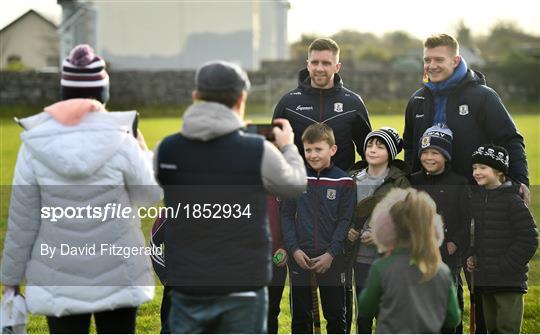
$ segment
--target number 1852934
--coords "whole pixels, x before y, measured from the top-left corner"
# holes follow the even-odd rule
[[[240,205],[242,204],[212,204],[208,203],[200,204],[197,203],[193,204],[185,204],[182,208],[185,214],[186,219],[231,219],[251,218],[251,209],[250,204]]]

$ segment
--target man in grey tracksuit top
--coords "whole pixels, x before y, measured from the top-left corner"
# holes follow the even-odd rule
[[[306,189],[306,174],[302,159],[293,143],[294,135],[287,120],[278,120],[282,129],[274,128],[275,145],[265,140],[262,136],[244,133],[243,117],[249,81],[245,72],[236,65],[225,62],[211,62],[202,66],[196,73],[196,89],[193,93],[194,102],[185,113],[182,132],[167,136],[157,147],[157,179],[164,189],[166,207],[176,207],[181,204],[182,214],[165,227],[165,261],[167,265],[167,285],[172,286],[169,325],[173,333],[266,333],[267,304],[265,287],[271,282],[271,248],[266,209],[266,192],[281,197],[299,196]]]

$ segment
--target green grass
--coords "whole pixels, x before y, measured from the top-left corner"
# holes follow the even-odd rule
[[[21,129],[9,119],[0,117],[0,186],[0,215],[0,237],[5,235],[11,181],[20,141],[19,137]],[[522,108],[531,113],[516,114],[513,119],[525,138],[529,167],[533,203],[531,205],[534,217],[538,219],[540,212],[540,117],[537,107],[526,106]],[[525,297],[525,312],[522,333],[540,333],[540,256],[537,252],[530,266],[529,281],[530,287],[529,292]],[[144,118],[145,113],[141,113],[143,117],[140,123],[140,127],[144,134],[149,147],[153,148],[164,136],[180,130],[181,121],[178,117],[170,118]],[[160,325],[159,313],[162,291],[162,286],[157,286],[154,300],[141,306],[138,313],[137,328],[137,333],[158,333]],[[391,115],[387,113],[400,109],[391,104],[371,107],[368,103],[371,113],[371,121],[374,128],[378,128],[382,126],[392,126],[401,132],[403,128],[403,115]],[[288,287],[286,287],[281,303],[280,328],[280,333],[290,333],[290,313],[288,303]],[[28,328],[28,333],[47,333],[48,330],[44,316],[31,316]],[[256,122],[268,122],[271,114],[259,108],[253,115],[248,114],[246,118]],[[466,302],[464,317],[465,331],[468,331],[468,292],[465,288]],[[151,224],[150,219],[143,222],[143,228],[147,237]],[[18,115],[29,115],[27,110],[17,110]],[[3,237],[0,243],[0,248],[3,248]],[[172,109],[168,113],[174,114]],[[381,111],[377,114],[374,110]]]
[[[403,113],[408,101],[404,99],[400,100],[368,100],[366,103],[370,115],[374,115],[378,116],[385,115],[398,115]],[[181,117],[187,106],[183,105],[165,106],[141,106],[136,107],[142,118],[177,118]],[[7,118],[12,119],[14,116],[20,118],[32,115],[36,113],[45,106],[35,106],[31,107],[25,106],[0,106],[0,118]],[[509,102],[506,106],[512,115],[525,114],[531,114],[536,115],[540,114],[540,104],[532,102]],[[271,117],[272,115],[274,106],[260,103],[251,103],[248,98],[247,109],[251,115],[257,115],[263,117]],[[121,106],[115,106],[109,103],[108,110],[127,110],[133,107],[124,108]]]

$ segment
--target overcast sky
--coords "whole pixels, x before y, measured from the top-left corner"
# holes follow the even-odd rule
[[[352,29],[364,32],[371,32],[380,35],[387,31],[404,30],[419,38],[423,38],[435,32],[447,32],[454,33],[457,22],[462,18],[467,26],[471,28],[473,34],[485,34],[498,20],[515,21],[525,32],[534,33],[540,35],[540,0],[494,0],[490,1],[460,0],[435,1],[399,0],[290,0],[291,6],[289,13],[289,41],[295,41],[304,33],[313,33],[321,35],[330,35],[342,29]],[[32,7],[59,21],[61,10],[54,0],[2,0],[0,6],[0,27],[4,26]],[[158,6],[160,1],[155,0],[151,1]],[[212,1],[207,1],[210,6]]]

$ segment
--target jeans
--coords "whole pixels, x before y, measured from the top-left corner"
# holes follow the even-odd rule
[[[199,296],[182,294],[173,290],[171,293],[171,308],[169,318],[169,325],[172,333],[265,333],[266,329],[268,308],[267,292],[266,288],[262,288],[256,291],[232,293],[228,295],[216,296]]]

